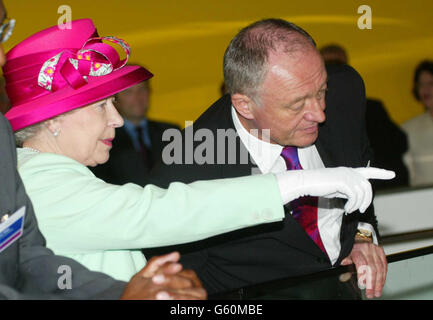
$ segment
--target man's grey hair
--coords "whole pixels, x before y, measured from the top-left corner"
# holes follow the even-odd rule
[[[228,94],[232,94],[239,93],[244,94],[253,99],[257,98],[256,94],[266,75],[269,51],[283,50],[288,54],[298,51],[308,45],[316,48],[315,42],[307,32],[295,24],[282,19],[264,19],[251,24],[244,28],[233,38],[225,52],[223,65],[224,79]],[[302,36],[301,40],[298,35]]]

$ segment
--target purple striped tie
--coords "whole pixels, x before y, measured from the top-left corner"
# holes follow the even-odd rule
[[[321,239],[317,224],[318,206],[318,197],[306,196],[292,201],[291,204],[293,210],[292,215],[295,220],[303,227],[305,231],[322,251],[326,254],[326,250]],[[286,163],[287,170],[302,170],[302,167],[299,161],[298,155],[298,151],[297,147],[285,146],[281,154]]]

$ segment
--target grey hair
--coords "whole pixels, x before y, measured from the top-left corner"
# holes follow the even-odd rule
[[[45,125],[45,121],[44,121],[25,128],[18,131],[14,133],[16,144],[17,146],[22,147],[23,143],[27,140],[34,137],[35,136],[40,132]]]
[[[256,22],[242,29],[231,41],[225,52],[223,65],[224,79],[227,90],[230,94],[239,93],[247,95],[252,99],[256,98],[257,91],[260,87],[263,81],[267,71],[266,64],[268,59],[269,51],[275,51],[282,47],[284,51],[289,54],[299,50],[309,44],[316,48],[316,43],[307,32],[295,24],[282,19],[265,19]],[[300,39],[293,35],[300,35],[305,39]]]
[[[65,116],[72,113],[76,112],[79,108],[77,108],[51,118],[35,124],[20,130],[14,133],[16,144],[18,147],[22,147],[22,146],[25,141],[34,137],[44,128],[49,120],[55,120]]]

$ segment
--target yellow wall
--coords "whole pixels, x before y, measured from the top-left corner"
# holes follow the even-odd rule
[[[71,6],[73,19],[92,17],[101,35],[114,35],[125,39],[132,47],[132,61],[144,64],[155,74],[152,84],[153,92],[150,117],[172,121],[183,125],[185,120],[195,120],[219,95],[219,87],[222,80],[222,56],[230,40],[241,27],[257,19],[271,17],[285,18],[301,25],[315,38],[319,46],[332,42],[343,44],[349,52],[350,62],[361,74],[366,82],[367,94],[383,100],[393,119],[400,123],[422,112],[422,107],[414,101],[410,93],[414,68],[421,59],[428,58],[433,59],[433,0],[370,0],[364,1],[338,0],[251,0],[247,1],[235,0],[25,0],[4,0],[9,16],[17,20],[15,32],[4,48],[7,49],[34,32],[57,23],[59,16],[57,9],[60,5],[67,4]],[[358,16],[357,7],[367,3],[372,9],[374,27],[370,30],[360,30],[357,26]]]

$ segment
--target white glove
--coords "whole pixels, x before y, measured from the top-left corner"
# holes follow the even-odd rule
[[[393,179],[396,174],[392,171],[371,167],[369,168],[356,168],[340,167],[336,168],[330,168],[310,170],[291,170],[276,174],[277,179],[284,205],[300,197],[308,195],[313,196],[331,198],[337,197],[348,199],[344,208],[347,213],[351,213],[358,210],[363,213],[370,206],[372,199],[372,188],[368,179],[377,179],[386,180]]]

